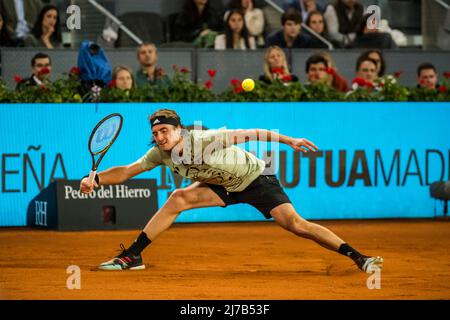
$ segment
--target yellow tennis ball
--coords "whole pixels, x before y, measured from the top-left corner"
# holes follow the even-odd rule
[[[255,84],[254,80],[248,78],[244,80],[243,79],[242,86],[241,84],[243,90],[247,92],[253,91]]]

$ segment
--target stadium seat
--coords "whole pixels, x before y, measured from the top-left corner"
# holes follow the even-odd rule
[[[405,33],[412,34],[420,34],[421,26],[421,5],[419,1],[413,0],[392,0],[387,2],[384,11],[384,18],[388,20],[391,28],[394,29],[398,29]],[[398,12],[403,13],[399,15]]]
[[[450,181],[445,182],[443,181],[437,181],[439,182],[435,182],[430,185],[430,196],[433,198],[444,201],[444,215],[447,215],[448,211],[448,202],[450,199]]]
[[[443,50],[450,50],[450,10],[447,10],[445,22],[443,26],[440,29],[438,33],[438,37],[437,42],[438,47]]]
[[[165,20],[166,28],[166,38],[167,42],[173,42],[178,40],[176,36],[176,32],[175,23],[178,16],[178,13],[172,13],[167,16]]]
[[[123,24],[139,37],[143,42],[151,42],[157,45],[165,42],[164,30],[164,26],[162,18],[158,13],[148,12],[128,12],[118,17],[123,23]],[[121,30],[120,30],[118,39],[116,45],[118,47],[134,47],[138,44],[127,35]]]

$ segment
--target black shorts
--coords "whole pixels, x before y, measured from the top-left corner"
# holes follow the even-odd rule
[[[266,220],[271,218],[270,211],[279,205],[285,203],[291,203],[291,202],[281,186],[275,175],[261,175],[253,181],[247,188],[240,192],[228,192],[223,186],[208,184],[208,187],[212,189],[224,202],[225,206],[241,203],[246,203],[251,205],[260,211],[265,216]]]

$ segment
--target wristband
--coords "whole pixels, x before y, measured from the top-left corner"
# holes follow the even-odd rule
[[[96,174],[94,178],[94,179],[98,186],[100,186],[100,183],[98,174]],[[90,176],[88,175],[84,175],[86,176],[82,177],[83,180],[83,178],[87,178]]]

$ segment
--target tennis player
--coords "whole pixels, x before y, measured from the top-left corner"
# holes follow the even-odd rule
[[[268,219],[273,218],[281,227],[300,237],[313,240],[323,247],[351,258],[362,271],[370,273],[376,268],[381,269],[383,260],[381,257],[372,257],[361,254],[327,228],[307,221],[298,214],[274,175],[262,175],[266,163],[252,154],[234,145],[252,140],[265,141],[275,141],[291,146],[295,151],[314,152],[318,150],[315,144],[305,138],[293,138],[262,129],[240,130],[184,130],[177,112],[162,108],[149,117],[154,145],[144,156],[135,162],[126,166],[117,166],[98,173],[93,183],[89,184],[87,177],[82,179],[80,185],[81,193],[92,193],[94,186],[119,184],[141,173],[162,165],[167,166],[174,172],[195,182],[185,188],[175,190],[164,204],[150,220],[135,241],[127,249],[121,244],[122,253],[116,257],[97,266],[101,270],[137,270],[146,269],[140,253],[156,239],[162,232],[169,228],[180,213],[188,209],[218,206],[224,207],[240,203],[247,203],[259,210]]]

